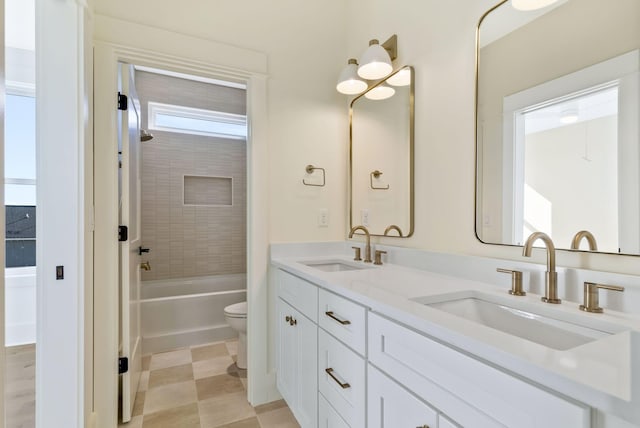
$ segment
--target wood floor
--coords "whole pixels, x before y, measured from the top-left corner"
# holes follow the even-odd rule
[[[6,421],[6,428],[35,428],[35,355],[36,349],[35,344],[6,347],[6,367],[5,374],[6,378],[5,391]]]

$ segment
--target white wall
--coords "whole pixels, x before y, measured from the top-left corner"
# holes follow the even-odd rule
[[[178,7],[170,0],[144,0],[133,2],[122,0],[97,0],[95,13],[262,52],[268,55],[268,71],[269,157],[269,176],[264,178],[270,181],[270,211],[260,214],[271,218],[270,241],[334,240],[343,238],[346,221],[346,182],[348,139],[348,124],[345,104],[343,109],[343,98],[335,90],[337,74],[346,60],[344,45],[347,24],[344,0],[313,1],[277,0],[268,2],[247,0],[224,2],[183,1]],[[302,186],[306,164],[313,164],[327,169],[327,185],[323,188]],[[317,227],[317,215],[320,208],[329,208],[330,224],[328,228]]]
[[[351,22],[348,35],[348,56],[359,56],[366,46],[369,38],[376,37],[383,40],[395,32],[399,38],[399,58],[396,65],[410,64],[416,67],[416,221],[414,237],[407,239],[377,238],[377,242],[437,251],[521,260],[521,249],[483,244],[474,236],[474,177],[475,171],[474,110],[475,29],[480,16],[497,2],[491,0],[446,2],[431,0],[400,0],[393,2],[378,0],[351,0],[349,4]],[[558,252],[558,265],[634,274],[640,274],[640,265],[635,257],[597,254],[574,254]],[[543,264],[545,259],[543,251],[536,251],[533,259]]]

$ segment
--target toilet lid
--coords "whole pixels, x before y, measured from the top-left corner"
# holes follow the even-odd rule
[[[247,313],[247,303],[246,301],[227,306],[224,310],[225,314],[227,314],[233,317],[246,317]]]

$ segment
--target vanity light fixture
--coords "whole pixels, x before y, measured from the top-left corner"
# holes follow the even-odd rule
[[[409,67],[405,67],[393,75],[386,79],[387,83],[392,86],[397,87],[407,86],[411,84],[411,71]]]
[[[512,0],[512,6],[516,9],[522,11],[531,11],[543,8],[548,6],[558,1],[559,0]]]
[[[356,59],[350,58],[347,65],[340,74],[336,88],[338,92],[349,95],[353,95],[361,93],[368,88],[368,83],[358,76],[357,72],[358,64]]]
[[[369,46],[360,58],[358,70],[358,75],[363,78],[369,80],[375,80],[383,78],[393,71],[392,61],[397,57],[397,36],[393,35],[381,45],[377,39],[370,39]]]
[[[387,84],[385,81],[377,86],[366,92],[364,96],[368,99],[373,100],[382,100],[387,99],[391,97],[395,94],[395,89]]]

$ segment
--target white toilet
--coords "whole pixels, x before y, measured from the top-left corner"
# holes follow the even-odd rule
[[[242,302],[234,304],[225,307],[224,312],[225,318],[227,322],[232,328],[238,332],[239,336],[238,340],[237,359],[236,363],[238,368],[243,369],[247,368],[246,333],[247,331],[247,302]]]

